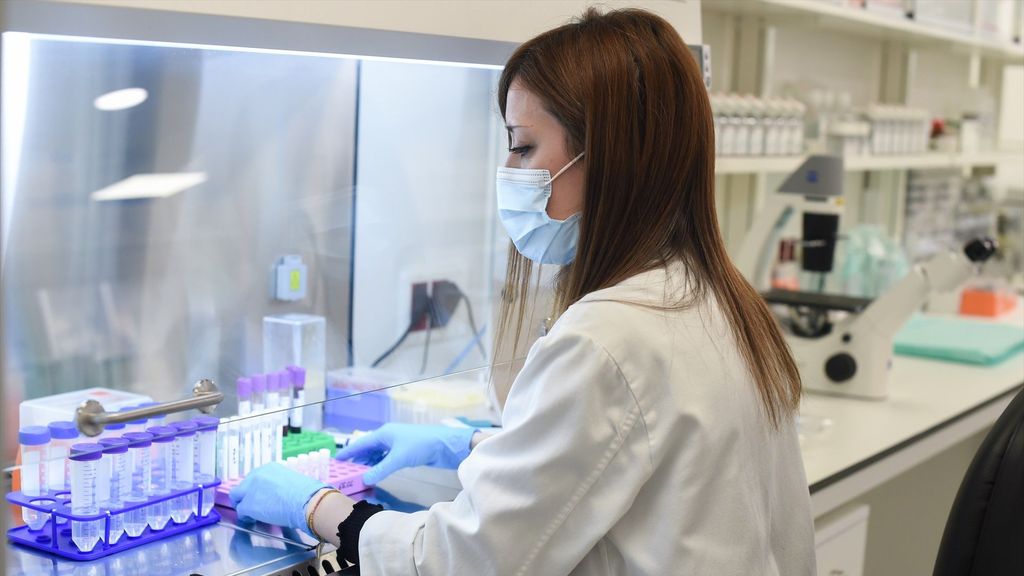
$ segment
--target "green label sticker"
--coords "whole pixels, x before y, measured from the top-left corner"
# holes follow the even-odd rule
[[[293,291],[299,291],[300,287],[301,278],[300,271],[296,270],[290,271],[290,282],[289,289]]]

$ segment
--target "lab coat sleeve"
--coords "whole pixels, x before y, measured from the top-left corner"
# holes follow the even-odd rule
[[[600,345],[584,334],[554,331],[533,346],[522,371],[511,389],[503,415],[503,431],[481,442],[458,469],[463,491],[451,502],[437,503],[428,510],[409,514],[387,511],[374,515],[365,523],[358,541],[362,576],[551,575],[568,574],[625,513],[652,471],[650,443],[642,413],[615,360]]]

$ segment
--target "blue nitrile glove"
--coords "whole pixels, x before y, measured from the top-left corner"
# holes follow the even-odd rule
[[[253,470],[240,485],[231,490],[229,495],[240,520],[253,520],[301,530],[311,535],[306,520],[306,506],[312,496],[318,491],[329,486],[322,482],[293,471],[278,463],[269,463]]]
[[[401,468],[420,466],[433,466],[454,469],[469,455],[472,436],[477,430],[473,428],[460,428],[438,425],[421,425],[398,423],[388,423],[373,432],[359,438],[337,452],[336,458],[342,460],[351,459],[357,463],[374,465],[363,476],[363,484],[374,485]]]

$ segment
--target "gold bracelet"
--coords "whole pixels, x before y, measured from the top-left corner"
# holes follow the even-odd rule
[[[332,493],[341,493],[336,489],[331,488],[326,490],[321,489],[321,494],[316,502],[312,507],[312,508],[307,514],[306,520],[308,529],[313,536],[319,540],[323,540],[317,533],[314,527],[313,517],[318,507],[326,497]]]

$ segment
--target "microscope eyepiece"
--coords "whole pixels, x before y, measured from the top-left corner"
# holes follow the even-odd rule
[[[964,252],[969,260],[976,263],[985,262],[994,254],[997,249],[997,243],[993,238],[984,237],[972,240],[964,247]]]

